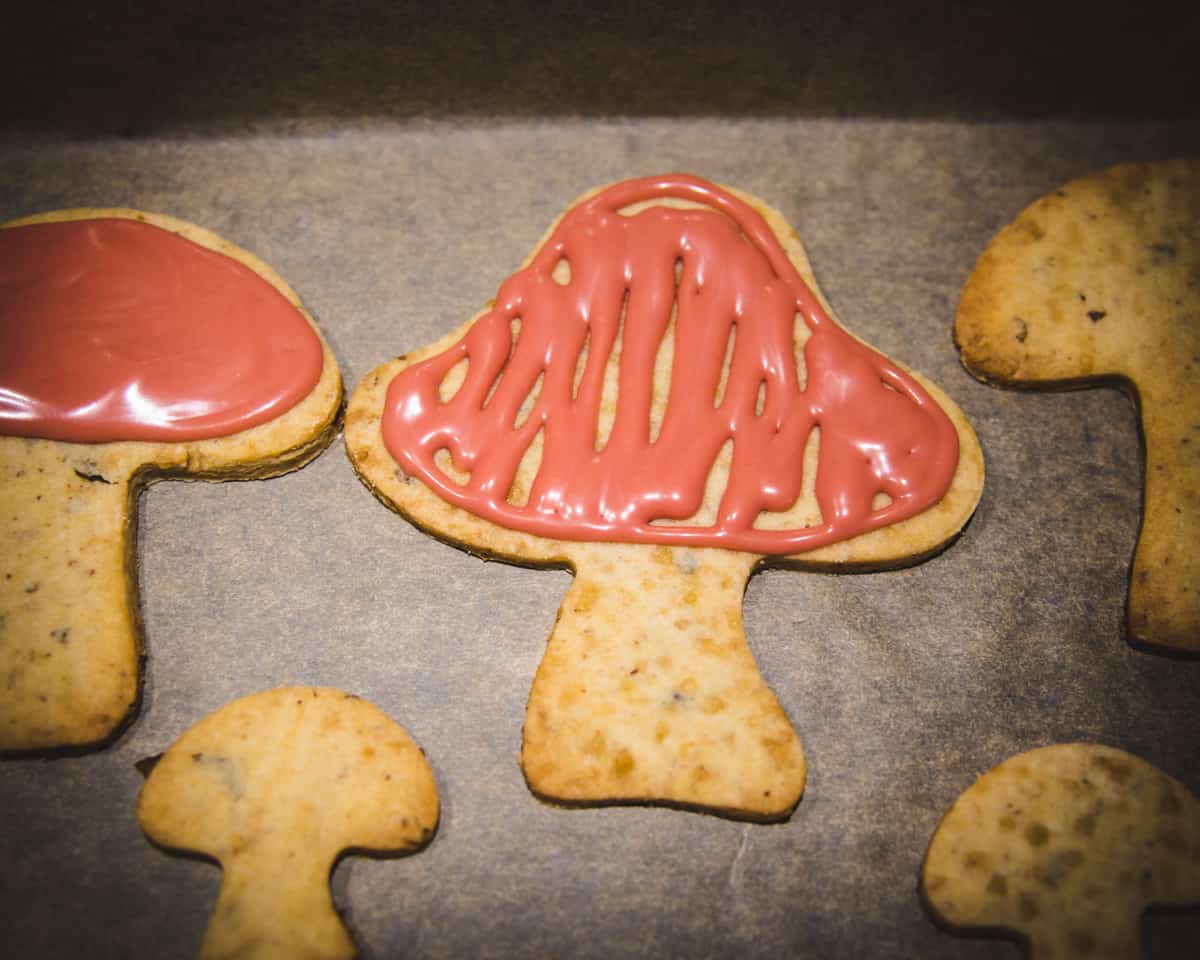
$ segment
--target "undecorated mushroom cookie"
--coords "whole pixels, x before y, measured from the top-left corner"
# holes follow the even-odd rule
[[[741,606],[747,579],[762,559],[811,568],[887,567],[927,555],[950,541],[968,520],[982,491],[983,465],[976,438],[960,410],[937,388],[870,349],[841,328],[817,291],[802,245],[782,217],[759,201],[688,175],[626,181],[582,197],[565,213],[487,309],[438,342],[383,365],[364,377],[348,405],[345,439],[355,470],[381,499],[433,534],[476,551],[522,563],[569,566],[575,573],[533,684],[525,719],[521,760],[531,790],[560,802],[663,802],[760,820],[788,817],[805,787],[805,762],[798,736],[756,665],[743,632]]]
[[[1153,164],[1121,165],[1072,181],[1033,203],[991,241],[966,282],[958,308],[955,332],[965,366],[981,380],[1022,388],[1077,387],[1115,381],[1133,391],[1140,413],[1145,455],[1143,519],[1132,567],[1126,626],[1133,640],[1200,654],[1200,392],[1200,157]]]
[[[921,887],[927,904],[938,919],[956,931],[1007,932],[1025,939],[1032,957],[1140,958],[1140,917],[1148,905],[1200,906],[1200,803],[1182,784],[1135,756],[1110,747],[1079,743],[1046,747],[1015,756],[978,779],[955,802],[935,832],[924,862]]]
[[[355,956],[355,948],[334,907],[328,883],[337,855],[348,849],[380,853],[408,853],[420,848],[434,835],[440,813],[436,784],[423,753],[402,728],[370,702],[334,689],[297,687],[271,690],[242,698],[203,718],[174,743],[152,769],[138,800],[137,815],[144,832],[158,845],[213,856],[223,868],[221,888],[199,955],[206,958],[338,958]]]
[[[333,438],[342,385],[333,355],[291,289],[263,262],[200,227],[171,218],[128,210],[72,210],[42,215],[0,226],[0,689],[0,751],[93,745],[110,738],[135,707],[139,690],[141,642],[133,543],[137,493],[149,482],[167,477],[210,479],[266,477],[307,462]]]

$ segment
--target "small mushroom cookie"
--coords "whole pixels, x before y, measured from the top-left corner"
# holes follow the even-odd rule
[[[149,482],[168,477],[211,479],[265,477],[296,468],[331,441],[342,390],[335,358],[293,292],[267,265],[205,229],[172,218],[128,210],[71,210],[41,215],[0,226],[0,685],[0,750],[45,749],[103,743],[131,713],[138,697],[141,647],[134,555],[137,493]]]
[[[1183,785],[1137,757],[1107,746],[1079,743],[1044,747],[1008,759],[980,778],[957,799],[936,830],[924,862],[921,892],[936,918],[955,930],[1006,931],[1027,939],[1032,959],[1053,957],[1140,958],[1139,921],[1147,906],[1200,906],[1200,803]]]
[[[1145,451],[1144,516],[1132,568],[1127,614],[1127,630],[1135,641],[1200,654],[1200,403],[1200,157],[1160,163],[1120,165],[1068,183],[1032,204],[992,240],[969,276],[958,307],[955,334],[965,366],[981,380],[1022,388],[1086,386],[1116,379],[1134,393],[1140,412]]]
[[[524,725],[521,766],[534,793],[561,802],[663,802],[755,820],[789,816],[804,787],[806,767],[798,736],[755,664],[742,627],[741,603],[748,578],[765,556],[778,563],[823,569],[898,565],[934,551],[956,536],[976,506],[984,476],[976,436],[957,406],[932,384],[881,356],[841,328],[817,292],[801,243],[781,216],[761,202],[691,175],[630,180],[587,194],[570,207],[488,308],[444,339],[379,367],[360,382],[348,406],[345,437],[350,458],[368,486],[412,521],[451,542],[516,562],[570,566],[575,573],[533,684]]]
[[[295,687],[267,691],[242,698],[205,717],[178,739],[153,767],[139,797],[136,815],[149,838],[165,847],[209,855],[218,860],[223,870],[220,892],[199,955],[206,958],[338,958],[355,956],[354,943],[336,914],[328,883],[337,855],[350,848],[379,853],[410,853],[432,838],[440,816],[436,783],[423,753],[403,729],[373,704],[333,688]]]

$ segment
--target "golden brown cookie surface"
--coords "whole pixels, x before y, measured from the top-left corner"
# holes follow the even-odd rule
[[[235,479],[271,476],[299,466],[317,454],[331,440],[341,396],[341,380],[334,357],[293,291],[265,264],[207,230],[176,219],[129,210],[71,210],[15,221],[1,229],[95,221],[128,222],[156,228],[249,271],[266,285],[271,296],[283,298],[318,347],[320,373],[305,396],[264,422],[210,438],[84,442],[19,435],[0,435],[0,611],[0,673],[6,694],[0,701],[0,750],[50,749],[103,743],[131,713],[138,697],[141,647],[133,537],[137,494],[146,484],[162,478]],[[78,350],[88,341],[81,335]]]
[[[922,891],[935,916],[954,929],[1001,930],[1026,937],[1033,957],[1141,957],[1139,921],[1148,904],[1191,906],[1200,904],[1200,803],[1182,784],[1135,756],[1110,747],[1079,743],[1040,748],[1008,759],[981,777],[957,799],[934,833],[922,871]]]
[[[1200,652],[1200,425],[1200,157],[1153,164],[1120,165],[1073,181],[1033,203],[995,237],[965,283],[954,330],[966,367],[981,380],[1023,388],[1085,386],[1114,379],[1128,385],[1137,399],[1145,448],[1144,515],[1129,585],[1128,630],[1134,640],[1183,651]]]
[[[790,566],[889,567],[934,551],[956,536],[978,502],[984,472],[978,444],[962,412],[935,387],[878,356],[838,327],[816,289],[803,247],[781,216],[761,202],[691,178],[681,178],[656,197],[625,205],[608,198],[641,188],[639,181],[584,195],[554,227],[489,308],[438,342],[375,369],[358,384],[347,409],[346,445],[356,470],[377,496],[425,529],[450,542],[516,562],[569,566],[576,572],[533,685],[525,719],[522,764],[530,787],[542,797],[570,802],[665,801],[759,820],[787,817],[803,791],[806,763],[792,724],[757,669],[742,628],[741,601],[747,579],[766,552]],[[929,431],[953,446],[944,488],[923,509],[906,502],[905,486],[881,479],[893,452],[870,419],[871,404],[841,403],[862,391],[900,415],[919,408],[913,441],[894,453],[901,473],[926,456]],[[592,244],[564,236],[580,217],[594,217],[591,226],[657,252],[619,268],[595,258]],[[389,446],[384,430],[398,411],[409,411],[413,448]],[[854,494],[831,482],[839,455]],[[839,534],[842,512],[861,527]],[[616,517],[641,517],[621,530]],[[733,251],[708,257],[722,243]]]
[[[206,957],[354,957],[354,944],[337,915],[328,885],[336,857],[349,847],[374,852],[411,852],[430,840],[440,816],[437,789],[425,756],[404,730],[373,704],[337,690],[305,686],[266,691],[242,698],[206,716],[179,738],[154,766],[138,799],[138,819],[149,838],[165,847],[211,855],[223,867],[221,890],[199,955]]]

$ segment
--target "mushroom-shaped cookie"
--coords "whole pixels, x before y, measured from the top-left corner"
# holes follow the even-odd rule
[[[262,477],[284,472],[310,459],[332,439],[342,386],[334,358],[296,296],[267,265],[204,229],[175,219],[127,210],[75,210],[42,215],[0,226],[0,687],[0,751],[96,744],[110,737],[132,710],[139,692],[140,633],[134,556],[135,506],[140,488],[164,476],[210,479]]]
[[[687,805],[749,818],[785,818],[802,795],[806,764],[793,726],[759,672],[743,633],[741,607],[746,581],[762,557],[813,567],[890,566],[936,550],[955,536],[974,510],[982,486],[982,461],[975,436],[958,408],[933,386],[876,353],[839,327],[816,290],[803,248],[783,217],[757,201],[689,175],[626,181],[581,198],[552,228],[522,269],[502,284],[494,304],[439,342],[386,364],[364,377],[348,405],[345,444],[367,486],[416,523],[451,542],[516,562],[568,566],[576,572],[535,678],[525,717],[522,764],[529,786],[542,797],[567,802],[651,801]]]
[[[1145,455],[1143,524],[1133,560],[1126,625],[1134,641],[1200,654],[1200,392],[1200,157],[1153,164],[1121,165],[1072,181],[1035,202],[996,235],[977,263],[963,290],[956,318],[956,337],[965,367],[982,380],[1021,388],[1080,387],[1115,381],[1132,392],[1140,412]]]
[[[1110,747],[1079,743],[1041,748],[1013,757],[986,773],[957,799],[935,832],[923,866],[922,892],[935,917],[955,931],[1001,932],[1025,939],[1033,957],[1140,958],[1139,919],[1148,905],[1200,906],[1200,803],[1182,784],[1135,756]]]
[[[333,958],[354,956],[356,950],[334,907],[328,881],[337,856],[347,849],[386,853],[408,853],[424,845],[434,833],[440,815],[436,784],[423,754],[401,727],[371,703],[337,690],[308,687],[274,689],[242,698],[203,718],[170,747],[152,769],[140,795],[136,812],[144,832],[165,847],[213,856],[222,866],[222,887],[199,955],[208,958]]]

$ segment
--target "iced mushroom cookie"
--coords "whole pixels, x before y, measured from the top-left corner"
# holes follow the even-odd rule
[[[0,225],[0,686],[0,751],[90,746],[111,738],[138,701],[141,645],[133,535],[137,495],[147,483],[164,478],[215,479],[264,477],[294,469],[330,442],[341,397],[341,380],[333,355],[293,291],[266,264],[207,230],[173,218],[123,209],[58,211]]]
[[[349,958],[357,955],[351,937],[339,919],[329,889],[330,876],[338,854],[348,849],[379,853],[411,853],[430,841],[439,820],[439,801],[434,777],[422,752],[401,726],[372,704],[339,690],[294,686],[244,697],[206,716],[178,739],[153,767],[138,799],[137,818],[148,837],[166,847],[215,857],[223,869],[220,892],[199,955],[206,958]]]
[[[1126,628],[1132,640],[1172,650],[1200,653],[1200,395],[1200,157],[1160,163],[1120,165],[1070,182],[1033,203],[992,239],[967,280],[958,306],[955,333],[965,367],[981,380],[1019,388],[1075,388],[1115,382],[1132,392],[1140,414],[1145,457],[1143,521],[1131,569]]]
[[[502,285],[493,304],[444,339],[377,368],[360,382],[348,406],[345,437],[349,456],[366,485],[413,522],[450,542],[515,562],[569,566],[575,574],[533,683],[524,725],[521,759],[528,784],[537,795],[560,802],[660,802],[758,820],[787,817],[803,792],[806,762],[793,726],[757,668],[743,632],[741,606],[747,578],[762,560],[812,568],[887,567],[925,556],[952,540],[969,518],[980,496],[984,468],[977,441],[963,414],[937,388],[873,351],[840,327],[818,292],[800,241],[779,214],[756,200],[689,175],[622,182],[582,197],[556,222],[522,268]]]
[[[956,800],[934,833],[922,870],[922,895],[936,918],[956,932],[987,934],[998,930],[1027,942],[1031,959],[1056,957],[1140,958],[1139,922],[1149,905],[1200,906],[1200,803],[1183,785],[1136,756],[1102,745],[1079,743],[1044,747],[1008,759],[981,777]]]

